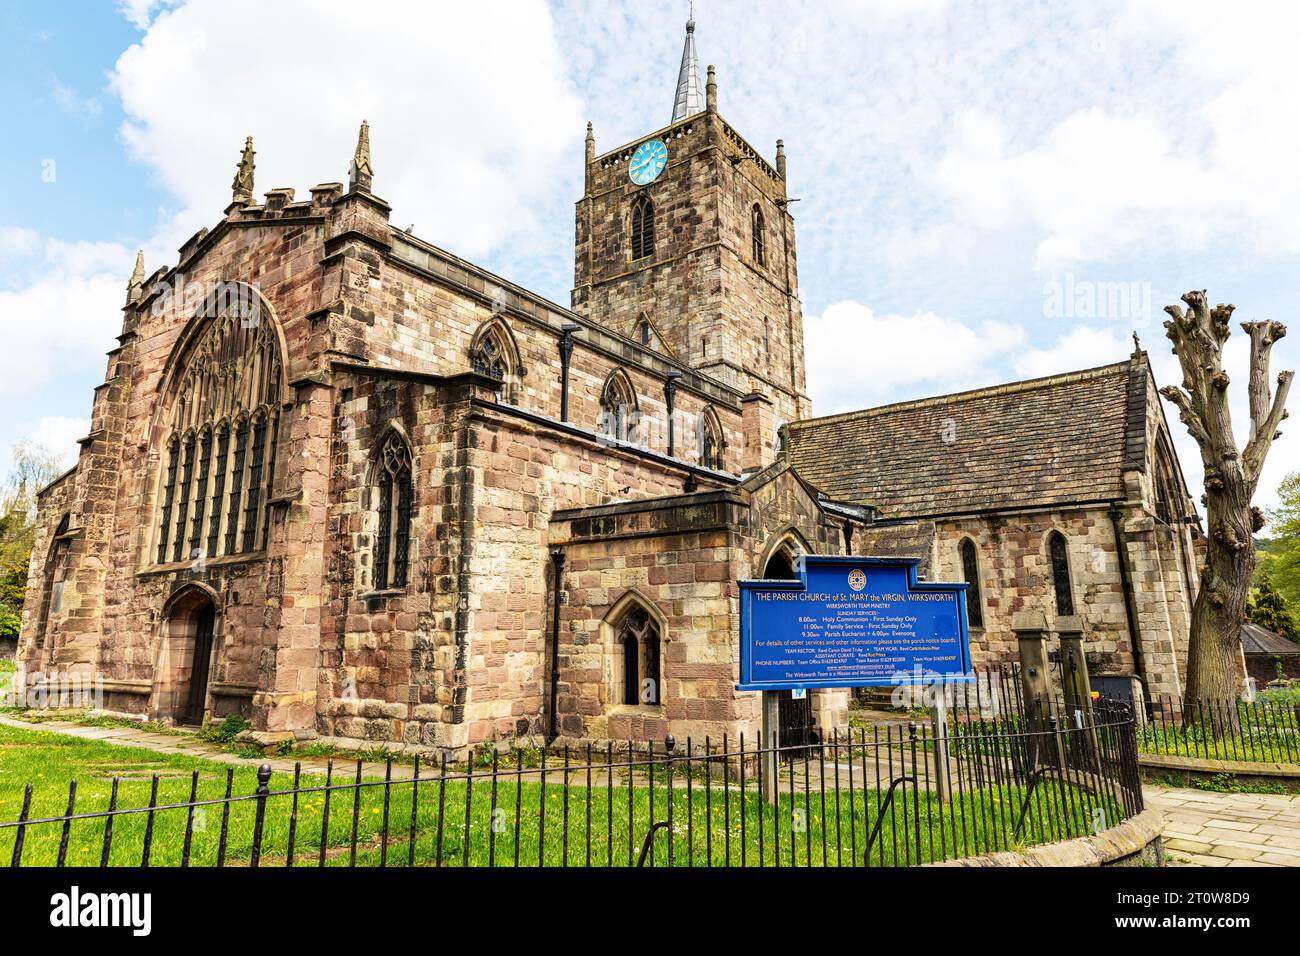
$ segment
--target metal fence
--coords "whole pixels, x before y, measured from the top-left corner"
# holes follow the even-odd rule
[[[1221,760],[1300,764],[1300,701],[1256,699],[1250,702],[1239,700],[1204,700],[1182,701],[1168,696],[1153,699],[1147,706],[1147,720],[1138,731],[1139,750],[1144,753]]]
[[[883,725],[792,748],[733,740],[591,747],[549,753],[516,748],[494,751],[465,766],[386,763],[382,776],[331,761],[322,775],[296,768],[279,780],[265,764],[249,792],[235,794],[235,769],[224,775],[114,777],[106,794],[80,795],[75,779],[64,794],[26,786],[20,817],[0,825],[0,848],[14,866],[678,866],[911,866],[1066,839],[1105,830],[1142,809],[1134,720],[1127,707],[1106,705],[1066,716],[1042,705],[994,719],[956,715],[950,723]]]

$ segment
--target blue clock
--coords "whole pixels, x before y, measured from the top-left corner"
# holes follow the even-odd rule
[[[668,149],[661,139],[653,139],[638,146],[632,155],[629,165],[629,175],[632,182],[639,186],[647,185],[655,181],[665,169],[668,161]]]

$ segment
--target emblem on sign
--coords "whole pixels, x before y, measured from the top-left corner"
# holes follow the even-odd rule
[[[856,592],[860,592],[866,587],[867,579],[865,573],[860,569],[855,569],[848,575],[848,583],[851,589]]]

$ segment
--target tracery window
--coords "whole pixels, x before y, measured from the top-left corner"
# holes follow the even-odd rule
[[[409,575],[409,550],[413,484],[411,451],[405,440],[396,432],[389,432],[382,443],[375,464],[376,506],[378,522],[374,551],[374,588],[379,591],[406,588]]]
[[[634,705],[657,706],[661,703],[661,635],[657,624],[646,609],[635,604],[622,615],[617,626],[616,639],[622,658],[622,703]]]
[[[1074,606],[1066,540],[1059,531],[1052,531],[1049,537],[1049,548],[1057,616],[1069,616],[1074,614]]]
[[[470,349],[470,359],[473,370],[483,375],[499,380],[501,384],[496,393],[497,401],[510,403],[516,401],[515,388],[519,374],[517,350],[508,327],[500,317],[495,317],[484,323],[474,337]]]
[[[639,416],[637,400],[629,378],[623,370],[617,369],[608,379],[602,391],[600,432],[608,437],[624,442],[635,443]]]
[[[699,462],[704,467],[719,471],[723,470],[725,445],[720,421],[714,409],[706,408],[701,414],[699,424]]]
[[[215,311],[177,360],[178,367],[164,393],[166,435],[159,487],[155,558],[158,563],[196,561],[253,551],[266,546],[269,528],[267,503],[273,495],[282,367],[278,341],[270,322],[259,315],[249,315],[243,300]]]
[[[636,261],[654,254],[655,244],[655,213],[653,205],[647,196],[641,196],[633,203],[631,222],[631,258]]]
[[[753,260],[758,267],[766,267],[765,230],[765,224],[763,215],[759,205],[755,204],[752,211],[752,230]]]
[[[960,545],[963,579],[969,586],[967,590],[967,612],[968,626],[972,628],[983,628],[982,601],[976,544],[969,538],[964,538]]]

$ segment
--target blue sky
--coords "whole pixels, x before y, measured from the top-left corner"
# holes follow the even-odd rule
[[[1297,13],[1265,3],[1009,3],[698,0],[700,58],[717,65],[722,114],[770,158],[778,136],[786,141],[798,234],[811,392],[819,414],[1122,360],[1137,327],[1164,384],[1178,380],[1160,325],[1163,307],[1192,287],[1239,306],[1238,317],[1286,320],[1300,290],[1300,179],[1294,174]],[[120,303],[136,248],[145,248],[149,271],[173,262],[183,240],[219,220],[244,135],[256,136],[258,191],[343,179],[360,119],[371,122],[378,193],[394,205],[394,222],[564,304],[572,281],[573,202],[580,196],[584,124],[591,119],[603,152],[668,122],[687,4],[595,2],[395,3],[217,0],[50,3],[21,0],[3,7],[0,100],[10,133],[0,164],[8,188],[0,212],[0,449],[32,436],[72,455],[120,322]],[[1277,443],[1259,495],[1266,505],[1283,473],[1300,468],[1300,435]],[[1188,479],[1199,482],[1199,459],[1170,412]],[[1275,349],[1276,366],[1296,368],[1300,331]],[[1241,337],[1229,350],[1230,372],[1245,385]]]

